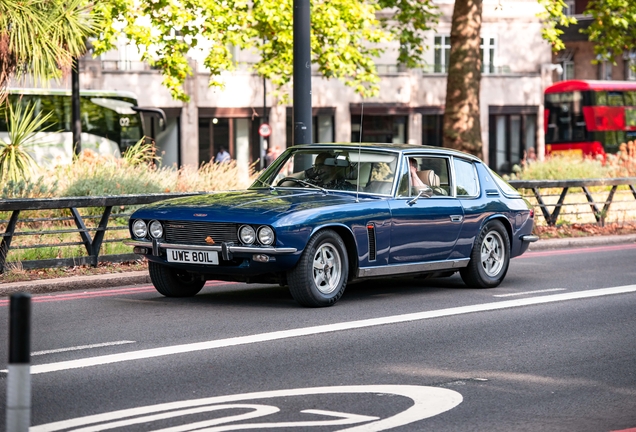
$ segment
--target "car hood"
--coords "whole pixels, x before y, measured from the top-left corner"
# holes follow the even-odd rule
[[[345,204],[353,203],[357,200],[354,194],[339,193],[330,192],[326,194],[318,190],[275,190],[259,189],[241,191],[223,192],[172,199],[151,204],[136,212],[135,217],[151,217],[159,219],[200,220],[237,220],[239,215],[241,219],[246,217],[251,218],[256,215],[260,215],[264,219],[276,218],[291,212],[295,212]]]

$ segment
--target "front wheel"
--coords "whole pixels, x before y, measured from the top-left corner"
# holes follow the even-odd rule
[[[154,286],[159,293],[167,297],[190,297],[196,295],[203,288],[205,281],[198,276],[185,271],[172,268],[150,261],[148,264],[150,278]]]
[[[336,303],[343,294],[346,287],[348,276],[348,258],[345,244],[341,238],[335,231],[327,229],[319,232],[310,239],[296,267],[288,272],[288,282],[290,291],[295,300],[301,305],[309,307],[319,307],[330,306]]]
[[[498,286],[503,280],[508,270],[510,258],[510,241],[507,231],[501,222],[495,220],[487,223],[482,230],[476,240],[471,254],[471,258],[468,266],[459,272],[463,280],[469,287],[480,288],[492,288]]]

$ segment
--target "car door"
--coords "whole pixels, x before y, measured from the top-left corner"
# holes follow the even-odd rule
[[[447,260],[454,248],[463,223],[464,213],[461,203],[455,198],[450,157],[425,154],[411,154],[401,160],[399,185],[396,197],[390,202],[392,217],[390,259],[390,264],[401,264]],[[433,187],[434,193],[431,197],[417,196],[419,190],[414,186],[415,180],[412,176],[409,159],[414,159],[417,166],[417,171],[421,173],[433,171],[439,184]]]

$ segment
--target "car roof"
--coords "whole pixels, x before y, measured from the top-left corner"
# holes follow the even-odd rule
[[[301,149],[320,148],[342,148],[374,150],[383,150],[396,151],[402,153],[407,154],[425,151],[441,155],[453,156],[457,156],[481,162],[479,158],[473,155],[453,149],[425,145],[405,144],[381,143],[315,143],[313,144],[306,144],[294,146],[292,147]]]

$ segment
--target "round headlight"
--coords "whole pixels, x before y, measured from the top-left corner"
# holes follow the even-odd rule
[[[255,230],[250,226],[248,225],[244,225],[239,228],[239,229],[238,233],[240,241],[244,244],[253,244],[255,240],[256,236]]]
[[[150,222],[149,227],[150,236],[156,239],[163,237],[163,229],[162,225],[159,221],[155,220],[154,220]]]
[[[147,227],[146,223],[142,220],[138,219],[133,222],[132,229],[134,236],[138,238],[145,238],[147,234]]]
[[[269,245],[273,244],[274,238],[274,233],[272,229],[268,226],[263,226],[259,227],[257,235],[258,235],[258,241],[263,245]]]

